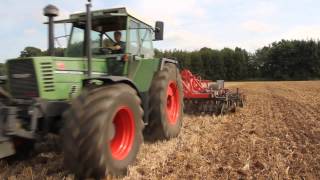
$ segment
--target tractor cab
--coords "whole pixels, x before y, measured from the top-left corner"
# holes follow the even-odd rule
[[[127,57],[148,58],[154,58],[154,52],[152,42],[154,40],[160,40],[158,33],[163,33],[160,26],[155,28],[135,18],[129,14],[125,8],[114,8],[116,9],[111,9],[95,11],[92,12],[92,22],[90,34],[91,36],[91,49],[93,58],[109,57],[114,57],[116,56],[125,60]],[[81,57],[86,56],[86,13],[80,13],[76,14],[72,14],[68,20],[55,21],[55,23],[72,23],[72,28],[67,49],[66,48],[65,56],[70,57]],[[120,36],[120,39],[117,39],[116,36]]]

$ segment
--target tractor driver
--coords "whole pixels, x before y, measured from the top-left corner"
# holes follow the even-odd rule
[[[110,46],[111,45],[106,45],[109,43],[105,43],[105,46],[110,49],[112,50],[112,54],[121,54],[125,53],[126,43],[122,41],[121,40],[122,33],[119,31],[115,31],[114,34],[114,38],[115,42],[114,44]]]

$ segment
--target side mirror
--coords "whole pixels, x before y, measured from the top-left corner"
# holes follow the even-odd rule
[[[155,41],[163,40],[164,27],[164,23],[160,21],[157,21],[155,25]]]

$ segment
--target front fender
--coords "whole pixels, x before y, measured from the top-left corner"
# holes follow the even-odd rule
[[[110,85],[118,83],[124,83],[130,86],[134,89],[135,89],[138,95],[142,101],[141,105],[145,113],[144,114],[143,120],[146,125],[149,121],[149,100],[149,96],[148,92],[140,92],[138,88],[134,82],[132,80],[125,77],[119,76],[104,76],[106,77],[101,77],[84,79],[83,82],[83,87],[87,87],[90,88],[90,86],[96,86],[95,81],[99,81],[103,83],[99,85]]]
[[[102,85],[109,85],[117,83],[123,83],[127,84],[132,87],[132,88],[136,90],[137,93],[140,97],[140,93],[138,88],[134,82],[130,79],[122,76],[104,76],[106,77],[101,77],[89,78],[85,79],[82,81],[83,87],[88,87],[92,85],[95,81],[101,81],[102,83]]]

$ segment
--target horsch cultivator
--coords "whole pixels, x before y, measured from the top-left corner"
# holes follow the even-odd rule
[[[237,106],[243,107],[245,99],[245,96],[237,89],[235,93],[229,89],[224,88],[224,80],[219,80],[215,82],[208,80],[202,80],[200,76],[193,75],[189,70],[181,70],[181,75],[183,83],[184,99],[185,108],[184,109],[185,113],[194,114],[199,114],[199,113],[221,115],[225,114],[229,112],[235,112]]]

